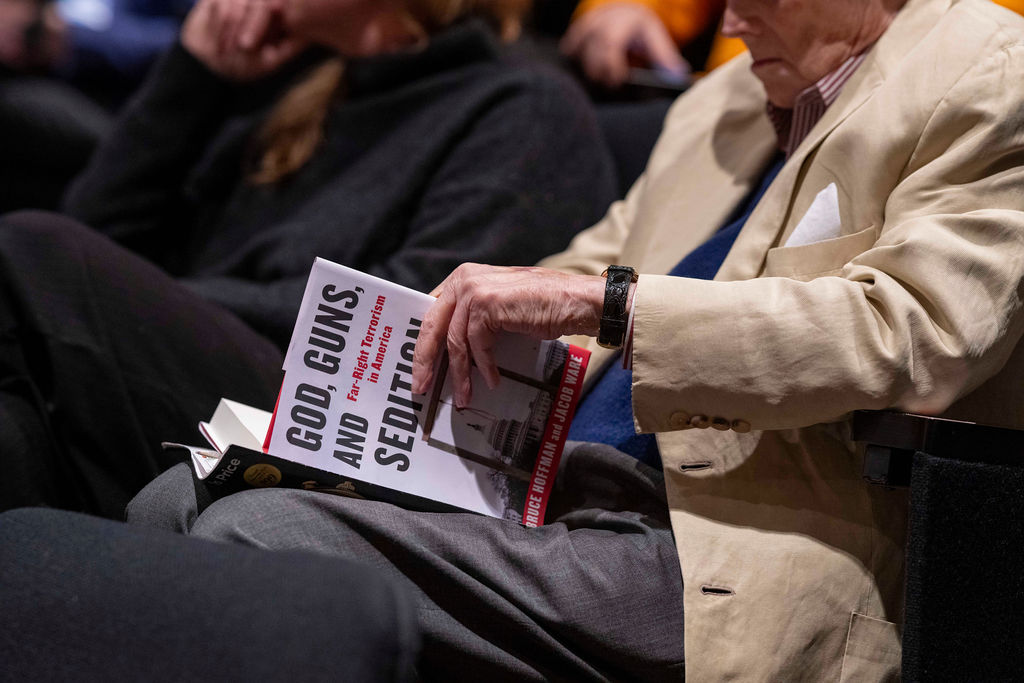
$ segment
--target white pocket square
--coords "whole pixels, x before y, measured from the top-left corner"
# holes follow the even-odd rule
[[[837,186],[832,183],[817,194],[811,205],[783,246],[788,247],[800,246],[838,237],[841,233],[841,221],[839,213]]]

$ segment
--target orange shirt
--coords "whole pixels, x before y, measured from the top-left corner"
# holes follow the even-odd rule
[[[1024,15],[1024,0],[992,0],[997,4],[1012,10],[1020,14]]]
[[[616,2],[631,2],[646,6],[656,13],[677,44],[683,46],[704,32],[712,22],[718,21],[725,4],[724,0],[582,0],[575,10],[574,17],[601,6]],[[726,38],[718,34],[715,38],[706,64],[704,68],[709,71],[713,68],[722,64],[745,50],[743,43],[737,39]]]
[[[658,15],[678,45],[684,45],[698,36],[707,28],[710,22],[718,20],[725,5],[724,0],[582,0],[577,7],[574,17],[597,7],[615,2],[632,2],[649,7]],[[745,51],[745,47],[741,40],[734,38],[727,38],[718,33],[715,37],[704,70],[710,71]],[[1024,0],[992,0],[997,4],[1024,15]]]
[[[712,21],[717,21],[725,5],[724,0],[626,0],[633,3],[646,6],[657,14],[678,45],[685,45],[702,33]],[[576,8],[574,16],[578,16],[597,7],[624,0],[582,0]]]
[[[708,72],[717,67],[722,65],[734,57],[746,51],[746,47],[742,40],[735,38],[729,38],[724,36],[720,33],[716,33],[707,59],[704,67],[704,71]]]

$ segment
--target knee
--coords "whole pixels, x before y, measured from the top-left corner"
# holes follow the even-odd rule
[[[236,493],[213,502],[198,518],[192,528],[192,534],[214,540],[226,541],[266,548],[280,547],[283,539],[279,538],[282,517],[289,507],[288,496],[290,492],[278,489],[264,489]]]
[[[73,230],[86,228],[81,223],[70,217],[59,213],[42,210],[19,210],[0,215],[0,222],[6,230],[37,231],[46,232],[52,230]]]
[[[23,252],[34,249],[51,256],[63,243],[72,244],[79,242],[84,236],[93,233],[89,228],[69,217],[56,213],[38,210],[21,210],[0,216],[0,245],[7,249],[14,247]]]
[[[197,517],[197,503],[190,467],[184,463],[180,463],[166,471],[150,483],[129,502],[125,511],[125,519],[132,524],[153,527],[183,533],[189,533]]]

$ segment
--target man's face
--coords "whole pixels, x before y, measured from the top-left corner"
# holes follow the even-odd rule
[[[905,0],[727,0],[722,30],[724,35],[743,39],[754,60],[752,71],[764,84],[769,100],[777,106],[791,108],[799,93],[839,67],[848,57],[857,54],[875,41],[885,30]]]

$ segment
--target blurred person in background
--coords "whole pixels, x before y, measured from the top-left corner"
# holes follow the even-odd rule
[[[280,382],[281,350],[287,345],[313,258],[320,256],[426,292],[464,259],[525,265],[564,247],[575,233],[599,217],[615,193],[610,163],[585,96],[562,75],[508,64],[496,36],[515,37],[524,4],[499,0],[200,0],[185,22],[180,39],[151,72],[66,198],[65,210],[81,223],[50,213],[19,213],[0,219],[0,458],[6,475],[0,486],[0,508],[42,503],[118,517],[132,493],[179,458],[160,452],[160,441],[193,439],[197,421],[209,415],[222,395],[271,409]]]
[[[5,153],[0,165],[0,212],[23,208],[55,209],[69,181],[84,167],[99,138],[110,129],[113,113],[140,81],[160,53],[176,40],[181,22],[194,0],[0,0],[0,147]]]
[[[727,38],[716,32],[725,6],[724,0],[583,0],[577,7],[561,44],[563,53],[577,61],[588,79],[609,89],[617,89],[650,70],[651,82],[662,81],[666,87],[677,86],[683,89],[690,81],[694,71],[709,71],[745,50],[742,40]]]
[[[139,83],[157,56],[176,40],[181,23],[193,4],[193,0],[12,0],[0,0],[0,63],[11,72],[49,75],[73,84],[105,104],[115,105]]]
[[[568,60],[597,104],[598,118],[616,163],[620,195],[624,195],[643,170],[671,102],[689,87],[694,79],[724,63],[747,49],[740,39],[722,36],[717,30],[725,7],[725,0],[582,0],[565,18],[564,32],[558,46],[562,59]]]
[[[68,181],[83,168],[99,139],[110,129],[112,113],[139,83],[157,56],[175,41],[182,21],[193,1],[187,0],[0,0],[0,147],[6,152],[0,166],[0,212],[21,208],[56,208]]]
[[[900,676],[908,492],[864,481],[865,451],[849,437],[852,411],[887,408],[1017,428],[1023,427],[1024,132],[1024,19],[985,0],[728,0],[723,32],[742,38],[750,51],[698,81],[674,106],[642,178],[603,220],[535,269],[464,264],[434,291],[438,299],[424,317],[413,360],[413,392],[428,391],[443,350],[456,406],[501,380],[491,352],[499,331],[549,338],[576,333],[592,352],[587,387],[570,428],[544,525],[534,529],[474,514],[423,514],[387,504],[288,489],[243,492],[225,497],[198,514],[190,469],[177,465],[147,487],[129,506],[128,520],[272,551],[312,551],[365,561],[417,592],[424,645],[419,673],[427,678],[489,680],[891,681]]]
[[[564,33],[559,45],[562,54],[577,64],[591,95],[598,103],[598,118],[616,164],[620,194],[624,194],[642,172],[672,101],[694,81],[747,50],[743,41],[718,30],[726,4],[725,0],[583,0],[578,3],[559,0],[541,0],[535,18],[547,32]],[[1024,14],[1024,0],[994,0],[998,4]]]
[[[562,51],[577,62],[588,79],[614,91],[629,83],[637,68],[654,70],[651,79],[660,80],[667,86],[688,84],[692,76],[709,72],[747,50],[741,39],[722,35],[718,30],[726,0],[582,0],[575,8],[561,44]],[[1024,0],[993,0],[997,4],[1024,14]]]

